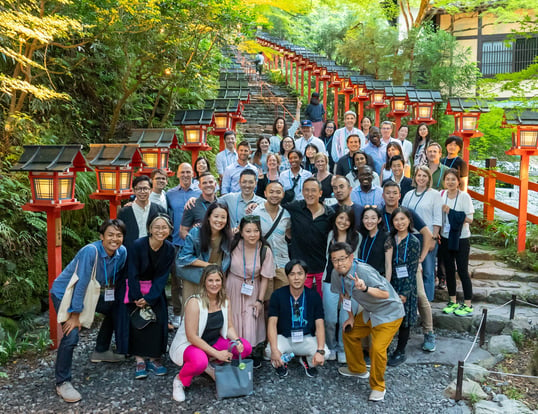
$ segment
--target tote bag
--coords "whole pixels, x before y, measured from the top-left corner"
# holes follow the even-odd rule
[[[98,258],[98,252],[97,247],[94,246],[96,250],[96,256],[90,279],[85,294],[83,304],[83,309],[79,316],[79,320],[82,326],[89,329],[94,321],[95,311],[100,295],[100,285],[96,278],[96,269]],[[58,323],[66,322],[70,316],[68,310],[71,304],[75,286],[79,279],[77,274],[78,266],[78,261],[75,270],[69,282],[61,302],[57,315],[57,319]]]
[[[220,399],[232,397],[245,396],[252,394],[253,390],[253,361],[250,359],[242,359],[239,353],[239,360],[232,360],[232,362],[214,366],[215,370],[215,380],[216,384],[217,398]],[[234,343],[230,348],[230,351],[238,344]]]

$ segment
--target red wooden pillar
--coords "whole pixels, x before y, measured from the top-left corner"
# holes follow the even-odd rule
[[[379,128],[380,124],[380,108],[379,106],[375,106],[375,123],[374,121],[375,126]]]
[[[318,94],[320,93],[320,87],[319,76],[316,76],[315,89]],[[324,106],[326,109],[326,102],[324,102]]]
[[[350,97],[349,93],[345,93],[345,111],[346,113],[349,109],[350,103]]]
[[[327,104],[328,86],[328,81],[323,81],[323,104],[325,109],[324,120],[325,121],[327,117]]]
[[[295,63],[295,89],[298,93],[299,91],[299,65],[297,60]]]
[[[496,180],[493,169],[496,167],[496,158],[487,158],[486,161],[486,168],[487,174],[484,179],[484,195],[485,201],[483,204],[483,212],[484,218],[488,221],[494,221],[494,208],[490,201],[496,198],[495,197]]]
[[[311,71],[308,71],[307,81],[308,87],[308,93],[307,98],[310,99],[311,95],[311,78],[312,74]]]
[[[333,119],[336,124],[338,120],[338,89],[340,89],[336,86],[335,88],[334,86],[334,102]]]
[[[358,118],[357,122],[360,129],[360,122],[361,122],[364,115],[364,103],[361,99],[358,103],[357,101],[358,111]]]
[[[62,248],[61,209],[59,208],[47,209],[47,238],[48,278],[49,291],[55,279],[62,271]],[[57,315],[49,294],[49,317],[50,337],[53,342],[54,349],[56,349],[62,337],[62,330],[57,321]]]
[[[288,62],[287,57],[284,57],[285,74],[285,81],[287,85],[288,83]]]
[[[302,66],[301,69],[301,96],[304,97],[304,66]]]
[[[461,136],[463,140],[463,159],[467,164],[468,165],[469,164],[470,152],[469,154],[470,140],[470,136],[465,134],[464,134]]]
[[[528,193],[528,184],[529,176],[528,172],[529,168],[529,160],[530,158],[529,154],[522,154],[520,164],[520,179],[519,200],[518,223],[518,227],[517,248],[519,253],[525,250],[526,238]]]

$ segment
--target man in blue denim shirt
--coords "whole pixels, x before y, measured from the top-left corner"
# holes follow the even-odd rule
[[[100,226],[100,240],[84,246],[56,279],[53,284],[50,292],[54,307],[58,311],[68,285],[76,270],[79,279],[75,286],[71,303],[68,309],[70,316],[62,325],[63,336],[58,348],[55,372],[57,393],[67,402],[77,402],[82,398],[77,390],[71,385],[71,368],[74,348],[78,344],[80,325],[79,316],[83,309],[86,290],[90,281],[94,264],[96,268],[96,279],[103,288],[95,311],[105,315],[96,340],[96,347],[91,358],[92,362],[117,362],[123,360],[125,356],[115,354],[109,349],[114,329],[114,309],[116,285],[121,282],[118,276],[126,263],[127,251],[122,244],[126,229],[124,223],[120,220],[107,220]]]

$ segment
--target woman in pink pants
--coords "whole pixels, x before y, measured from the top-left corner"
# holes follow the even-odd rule
[[[185,401],[184,387],[190,386],[193,377],[206,372],[214,379],[214,371],[209,364],[210,359],[228,363],[233,358],[237,358],[240,352],[243,359],[252,352],[252,346],[245,339],[239,338],[232,324],[232,320],[229,316],[230,303],[223,288],[224,276],[218,265],[209,265],[203,271],[200,283],[200,295],[189,298],[185,308],[185,314],[171,346],[169,354],[173,362],[182,367],[178,375],[173,380],[173,399],[179,402]],[[230,353],[228,350],[233,341],[238,345]]]

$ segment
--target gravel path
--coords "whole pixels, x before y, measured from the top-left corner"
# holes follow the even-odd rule
[[[88,361],[93,347],[96,331],[82,331],[80,344],[75,351],[73,367],[73,383],[83,396],[83,400],[75,404],[66,404],[56,394],[54,388],[54,367],[55,351],[39,358],[19,359],[5,367],[10,379],[0,379],[0,413],[49,413],[68,412],[75,413],[166,412],[205,413],[353,413],[357,412],[378,413],[443,413],[459,409],[452,400],[446,399],[441,392],[449,382],[449,374],[451,367],[437,364],[404,364],[396,368],[388,368],[386,373],[387,395],[384,403],[368,403],[369,386],[367,380],[358,380],[340,376],[337,371],[339,364],[335,361],[328,362],[317,378],[307,378],[301,366],[295,361],[291,363],[289,376],[279,380],[268,362],[254,372],[254,394],[248,397],[220,401],[216,399],[214,383],[205,375],[195,378],[191,387],[187,391],[187,401],[181,404],[171,400],[172,380],[178,369],[169,359],[165,362],[170,374],[163,377],[150,376],[145,380],[134,381],[134,360],[113,364],[94,364]]]

